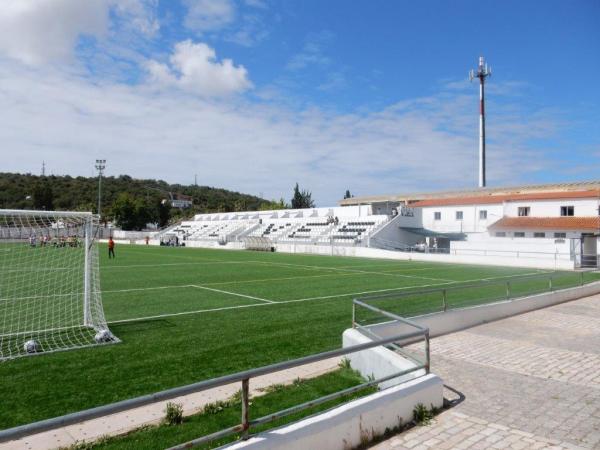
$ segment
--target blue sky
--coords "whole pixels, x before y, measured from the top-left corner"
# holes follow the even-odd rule
[[[196,173],[200,183],[288,200],[296,180],[323,206],[335,203],[347,189],[359,196],[408,191],[473,187],[477,183],[478,89],[466,79],[481,53],[494,68],[487,92],[488,184],[493,185],[596,179],[600,163],[600,88],[595,80],[600,72],[600,1],[410,1],[158,0],[7,0],[0,12],[0,136],[3,170],[38,173],[43,159],[52,173],[91,176],[94,158],[108,159],[108,174],[162,178],[171,182],[190,183]]]

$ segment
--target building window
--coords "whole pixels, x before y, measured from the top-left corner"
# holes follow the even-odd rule
[[[555,232],[554,234],[554,238],[561,239],[567,238],[566,237],[566,233],[564,232]]]
[[[441,212],[434,212],[434,220],[438,221],[441,220]]]
[[[518,216],[522,217],[531,215],[530,214],[530,207],[518,207]]]
[[[514,232],[514,237],[518,238],[523,237],[525,237],[525,233],[523,232]]]
[[[462,220],[463,218],[463,211],[456,211],[456,220]]]
[[[480,210],[479,213],[479,219],[482,220],[487,220],[487,210]]]
[[[560,210],[561,216],[574,216],[574,206],[561,206]]]
[[[506,237],[506,232],[502,232],[504,231],[500,232],[496,232],[495,235],[497,237]]]
[[[534,238],[545,238],[545,232],[534,232]]]

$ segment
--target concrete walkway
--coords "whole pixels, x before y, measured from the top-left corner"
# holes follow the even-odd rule
[[[461,403],[439,415],[429,426],[417,427],[373,447],[373,450],[404,449],[582,449],[600,449],[600,294],[477,327],[432,340],[432,372],[440,376],[447,385],[461,392],[465,398]],[[447,397],[457,397],[446,389]]]
[[[47,450],[70,446],[77,443],[94,441],[103,436],[123,434],[141,426],[160,423],[165,414],[166,402],[158,402],[147,406],[65,427],[59,429],[32,435],[22,439],[0,444],[0,450]],[[342,358],[333,358],[326,360],[279,372],[250,379],[250,394],[255,397],[264,394],[264,388],[277,384],[290,384],[298,378],[305,379],[317,377],[337,368]],[[221,400],[226,400],[241,389],[241,383],[233,384],[177,398],[170,401],[182,404],[185,416],[199,412],[206,404]]]

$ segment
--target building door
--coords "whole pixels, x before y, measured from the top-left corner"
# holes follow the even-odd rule
[[[582,234],[582,248],[581,267],[598,267],[597,243],[597,239],[595,235],[591,234]]]

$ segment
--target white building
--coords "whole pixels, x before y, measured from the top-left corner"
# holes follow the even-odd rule
[[[368,204],[374,211],[398,214],[387,228],[373,237],[371,244],[387,248],[395,246],[399,249],[415,247],[428,251],[440,251],[459,253],[520,252],[568,255],[572,258],[579,258],[578,265],[596,265],[599,246],[597,241],[600,234],[600,182],[579,183],[527,186],[503,188],[484,188],[471,191],[445,192],[344,199],[342,205]]]

